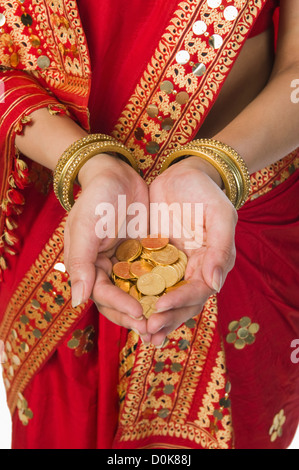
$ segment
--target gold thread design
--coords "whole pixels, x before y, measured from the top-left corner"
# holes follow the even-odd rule
[[[33,376],[65,336],[72,326],[80,319],[86,305],[75,309],[71,307],[70,287],[67,273],[63,270],[56,268],[58,263],[63,267],[63,244],[64,220],[63,220],[17,288],[8,305],[1,325],[0,336],[4,342],[7,359],[3,365],[3,375],[7,393],[8,405],[12,414],[17,406],[18,394],[23,392]]]
[[[175,123],[159,146],[159,151],[153,156],[148,154],[146,150],[146,141],[155,141],[154,135],[149,134],[140,141],[136,140],[134,130],[142,126],[147,107],[158,102],[158,94],[161,93],[160,86],[169,76],[170,67],[174,67],[172,58],[175,54],[184,44],[185,39],[188,35],[195,20],[203,17],[207,7],[207,1],[196,2],[191,0],[180,3],[170,23],[134,92],[116,124],[113,134],[116,138],[122,140],[129,148],[133,149],[149,184],[159,173],[161,164],[169,152],[176,149],[177,145],[185,145],[195,133],[220,89],[241,48],[254,19],[261,9],[265,1],[238,1],[239,15],[235,22],[227,22],[223,20],[223,13],[221,9],[214,9],[211,25],[222,24],[227,26],[222,48],[210,57],[211,62],[207,66],[207,70],[203,78],[198,78],[198,87],[192,86],[194,93],[189,90],[189,98],[185,104],[181,105],[181,118]],[[172,97],[170,103],[175,103],[177,92],[186,91],[186,84],[183,79],[178,84],[178,89],[164,95],[167,100]],[[197,62],[198,58],[191,57],[191,61]],[[176,66],[180,71],[182,77],[182,67]],[[195,54],[195,49],[190,50],[191,54]],[[203,40],[197,40],[201,45]]]
[[[161,440],[172,437],[185,439],[188,448],[188,440],[202,448],[226,448],[231,446],[232,432],[230,412],[227,408],[224,413],[224,418],[219,424],[218,432],[211,431],[210,425],[215,407],[219,407],[219,401],[225,393],[226,373],[224,355],[220,345],[218,351],[213,360],[212,377],[208,384],[201,384],[202,376],[207,359],[211,360],[211,347],[216,338],[217,308],[216,297],[211,297],[200,315],[190,320],[168,336],[168,341],[165,347],[161,349],[156,349],[152,346],[140,345],[134,353],[134,364],[133,368],[131,355],[127,356],[127,348],[122,351],[120,386],[122,390],[122,403],[119,421],[119,428],[117,438],[122,442],[133,441],[137,443],[151,436]],[[202,408],[194,409],[194,399],[202,401],[197,394],[204,395]],[[125,357],[129,357],[130,364],[125,368]],[[124,379],[125,373],[130,368],[130,377]],[[128,383],[121,387],[124,380]]]

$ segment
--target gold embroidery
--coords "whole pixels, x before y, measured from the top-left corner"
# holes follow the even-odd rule
[[[271,442],[274,442],[277,438],[282,436],[282,428],[286,420],[286,417],[282,408],[275,416],[271,427],[269,431],[270,438]]]
[[[238,53],[245,39],[253,20],[265,2],[261,1],[238,1],[239,17],[235,21],[226,21],[220,8],[216,8],[212,11],[207,5],[206,1],[196,2],[191,0],[180,3],[170,23],[133,94],[119,119],[113,133],[115,137],[121,140],[133,149],[149,184],[158,175],[160,167],[166,155],[178,145],[182,145],[189,141],[195,133],[216,96]],[[167,134],[159,133],[159,152],[153,156],[148,154],[145,141],[135,141],[134,132],[136,127],[142,127],[144,120],[145,108],[150,104],[157,104],[160,85],[165,79],[170,77],[178,88],[170,94],[162,93],[162,100],[159,104],[159,112],[162,108],[168,118],[172,105],[175,101],[175,93],[183,91],[190,94],[189,99],[181,109],[181,119],[177,121]],[[222,26],[225,38],[225,46],[215,53],[214,47],[207,45],[207,39],[198,38],[192,35],[191,27],[195,20],[205,17],[214,28]],[[177,64],[171,58],[184,47],[191,57],[188,67]],[[197,61],[206,63],[207,69],[204,77],[197,77],[193,74],[191,64],[195,65]],[[157,142],[155,138],[156,130],[152,128],[146,135],[146,141]],[[165,99],[167,104],[163,103]]]
[[[251,191],[249,195],[248,200],[252,200],[256,199],[261,196],[266,194],[273,189],[281,184],[289,178],[299,167],[299,149],[297,149],[282,159],[263,169],[251,175]]]
[[[28,426],[29,420],[33,418],[33,413],[32,411],[29,407],[28,409],[28,405],[27,401],[21,393],[18,393],[18,402],[17,400],[18,415],[21,422],[24,426]]]
[[[94,345],[93,338],[94,340],[95,332],[94,327],[91,325],[82,330],[80,329],[75,330],[72,334],[72,338],[68,341],[67,345],[70,349],[74,350],[75,357],[80,357],[85,354],[89,352],[93,349]]]
[[[0,336],[5,344],[6,361],[3,365],[3,373],[4,381],[7,391],[8,404],[12,414],[17,406],[18,394],[23,392],[30,380],[52,351],[80,317],[86,305],[75,309],[71,307],[70,287],[67,273],[55,269],[55,266],[63,261],[63,234],[64,220],[57,229],[33,265],[22,280],[10,301],[6,310],[0,331]]]
[[[135,363],[130,375],[130,379],[124,388],[125,392],[119,420],[119,435],[121,441],[139,441],[149,436],[164,437],[179,437],[185,439],[188,448],[188,441],[194,442],[199,446],[206,448],[224,448],[230,446],[232,429],[228,409],[224,411],[225,418],[219,423],[219,432],[209,429],[215,407],[219,407],[219,402],[225,395],[225,371],[224,356],[219,344],[220,353],[214,359],[214,364],[211,382],[205,385],[201,383],[202,376],[212,343],[215,339],[217,316],[217,308],[216,297],[211,297],[200,315],[188,321],[169,336],[167,345],[161,349],[156,349],[152,346],[139,345],[135,355]],[[206,393],[205,405],[199,409],[194,408],[194,400],[198,393]],[[120,387],[122,387],[123,376],[120,376]],[[125,349],[121,356],[125,357]]]
[[[258,323],[252,323],[250,317],[243,317],[238,321],[231,321],[228,327],[229,332],[226,337],[226,343],[233,344],[236,349],[240,350],[244,349],[246,345],[250,345],[254,343],[256,338],[255,337],[259,331],[260,327]]]
[[[43,78],[47,83],[51,87],[82,96],[87,97],[89,91],[90,63],[88,51],[83,29],[75,1],[69,0],[59,3],[47,0],[33,0],[22,5],[17,0],[13,0],[3,6],[3,13],[7,19],[2,29],[0,44],[0,57],[1,65],[8,68],[18,68],[30,72],[34,75]],[[25,14],[30,20],[30,24],[21,18]]]

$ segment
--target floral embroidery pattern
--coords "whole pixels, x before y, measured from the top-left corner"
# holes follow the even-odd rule
[[[85,354],[89,352],[93,349],[94,345],[93,340],[95,336],[95,330],[92,325],[87,327],[83,330],[79,329],[75,330],[72,334],[72,338],[68,341],[67,346],[71,349],[73,349],[76,357],[80,357]]]
[[[17,406],[19,419],[24,426],[28,426],[29,420],[33,418],[33,414],[32,410],[28,408],[28,404],[27,401],[21,393],[19,393],[18,396]]]
[[[282,408],[275,416],[271,427],[269,431],[270,438],[271,442],[274,442],[277,438],[282,436],[282,428],[286,420],[286,417]]]
[[[250,318],[244,316],[238,321],[231,321],[228,327],[229,331],[228,335],[226,336],[226,340],[229,344],[233,344],[235,348],[239,350],[244,349],[246,345],[254,344],[255,340],[255,336],[258,332],[260,328],[257,323],[252,323]]]

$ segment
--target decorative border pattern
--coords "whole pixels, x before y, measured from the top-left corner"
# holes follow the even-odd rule
[[[239,52],[255,19],[266,2],[261,0],[240,0],[232,2],[239,13],[234,19],[227,20],[224,16],[225,9],[232,6],[230,1],[214,2],[217,7],[209,7],[213,2],[189,0],[180,3],[155,52],[129,101],[116,124],[113,135],[131,148],[149,184],[158,175],[163,160],[171,150],[189,141],[196,132],[217,95]],[[205,20],[207,30],[202,37],[193,32],[195,22]],[[190,57],[183,65],[177,54],[182,51]],[[199,76],[191,71],[199,65],[204,66],[205,71]],[[221,28],[221,46],[215,45],[211,39],[218,36]],[[170,119],[171,124],[162,128],[161,123],[166,119]],[[181,93],[185,93],[186,100],[177,100],[178,94],[182,97]],[[157,108],[159,112],[152,115],[150,110]],[[171,87],[165,91],[165,82]]]
[[[63,244],[64,220],[57,229],[19,285],[8,305],[0,331],[0,336],[5,344],[5,360],[3,366],[4,383],[7,391],[8,405],[12,414],[16,408],[19,394],[23,392],[31,379],[44,362],[48,358],[70,329],[81,317],[86,305],[75,309],[71,307],[71,297],[69,281],[63,265]]]
[[[142,446],[148,437],[158,437],[166,440],[162,447],[167,448],[169,438],[185,439],[188,447],[188,442],[203,448],[227,448],[232,446],[232,428],[229,408],[223,411],[223,419],[217,423],[218,430],[215,432],[213,412],[219,408],[219,402],[226,392],[226,372],[224,354],[217,338],[217,301],[214,295],[208,301],[202,313],[184,324],[169,336],[167,345],[161,349],[156,349],[152,346],[139,345],[134,352],[135,336],[129,340],[130,352],[126,346],[121,353],[120,386],[122,403],[119,420],[119,428],[116,439],[117,448],[121,448],[123,443],[134,442],[134,446]],[[207,366],[212,376],[207,381]],[[200,407],[194,409],[194,403],[201,403]]]
[[[248,198],[249,201],[256,199],[266,194],[270,191],[284,182],[299,168],[299,149],[297,149],[282,159],[263,169],[251,175],[251,191]]]
[[[0,34],[0,58],[1,66],[7,69],[14,69],[25,70],[37,78],[45,80],[49,87],[68,93],[73,93],[86,98],[89,93],[91,70],[89,54],[86,39],[79,15],[77,5],[74,0],[35,0],[23,2],[17,0],[13,0],[1,6],[1,12],[6,19]]]

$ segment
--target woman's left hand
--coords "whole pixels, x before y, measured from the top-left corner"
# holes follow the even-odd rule
[[[188,261],[185,278],[188,282],[184,285],[162,296],[156,304],[157,313],[153,314],[148,321],[147,330],[151,337],[151,343],[157,346],[161,345],[169,334],[190,318],[200,313],[207,299],[213,294],[220,291],[228,273],[234,265],[235,259],[235,250],[234,237],[237,220],[237,212],[225,194],[220,188],[221,182],[220,178],[212,166],[196,157],[190,157],[169,167],[166,171],[156,178],[150,186],[150,203],[163,204],[171,208],[174,202],[181,210],[181,217],[176,217],[175,224],[176,235],[172,230],[172,219],[170,218],[169,234],[170,242],[188,255]],[[187,202],[192,209],[196,208],[195,203],[203,203],[203,217],[197,221],[193,218],[196,212],[192,210],[193,215],[191,221],[183,212]],[[189,229],[197,225],[196,235]],[[199,243],[200,234],[201,230],[203,243]],[[180,239],[176,236],[181,230]],[[194,246],[190,248],[190,241]]]

